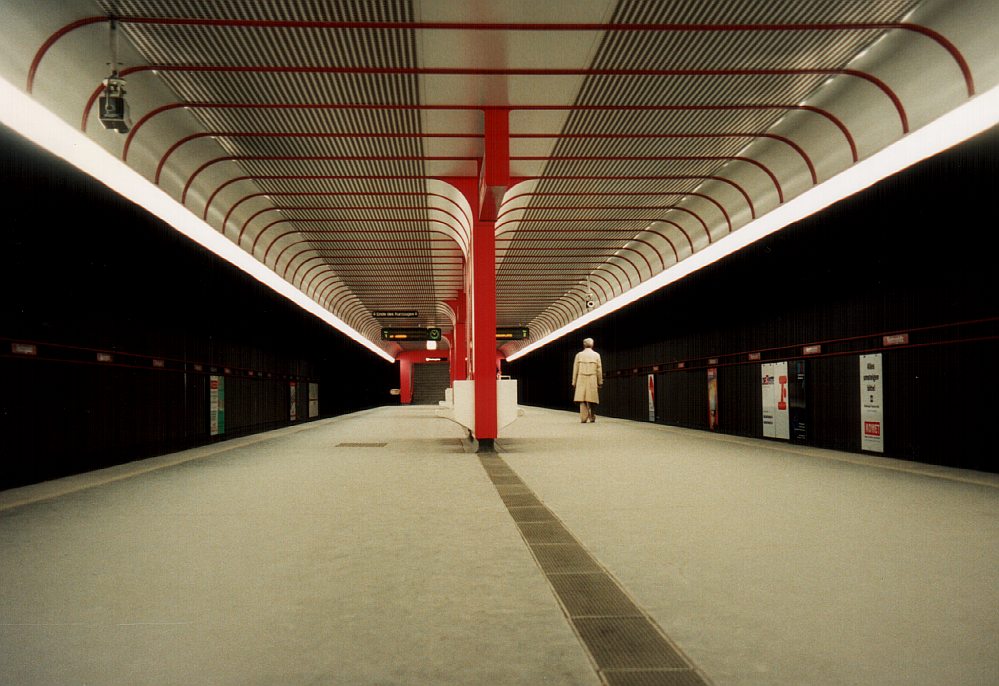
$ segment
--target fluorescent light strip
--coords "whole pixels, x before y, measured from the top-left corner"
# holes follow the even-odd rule
[[[311,314],[320,319],[389,362],[395,362],[392,356],[345,322],[328,311],[192,213],[186,208],[85,135],[71,126],[4,79],[0,78],[0,122],[81,170],[153,214],[189,238],[240,269]]]
[[[581,317],[508,356],[506,360],[513,361],[571,332],[580,328],[737,251],[762,238],[805,218],[906,168],[999,124],[999,85],[960,106],[815,187],[795,197],[777,208],[703,249],[638,286],[612,299]]]

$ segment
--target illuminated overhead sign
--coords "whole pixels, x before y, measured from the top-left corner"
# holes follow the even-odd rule
[[[419,316],[419,312],[416,310],[376,310],[371,313],[374,318],[415,318]]]
[[[398,341],[441,341],[441,329],[436,327],[420,328],[381,328],[381,340]]]
[[[529,329],[526,327],[513,327],[511,328],[498,328],[496,334],[496,340],[521,340],[529,338]]]

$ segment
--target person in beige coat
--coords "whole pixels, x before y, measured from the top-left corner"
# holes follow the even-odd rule
[[[595,415],[593,406],[599,403],[599,389],[603,383],[601,359],[599,354],[593,349],[594,341],[590,337],[583,340],[584,349],[575,355],[573,367],[572,384],[575,389],[574,396],[574,401],[580,403],[580,417],[582,423],[595,422]]]

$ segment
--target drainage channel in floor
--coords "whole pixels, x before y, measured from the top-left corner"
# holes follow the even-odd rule
[[[710,682],[635,602],[610,574],[580,543],[555,515],[530,489],[498,454],[480,455],[480,461],[554,592],[576,634],[588,653],[602,682],[608,686],[708,686]]]

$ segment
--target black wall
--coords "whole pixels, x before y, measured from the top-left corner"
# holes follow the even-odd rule
[[[858,355],[865,351],[883,354],[885,455],[997,472],[994,423],[999,414],[995,385],[999,370],[999,267],[995,196],[999,174],[999,130],[995,130],[912,168],[752,246],[507,366],[520,384],[522,403],[574,410],[569,383],[572,361],[583,337],[594,337],[608,376],[603,389],[601,414],[648,421],[647,378],[653,372],[657,385],[656,422],[708,430],[707,367],[718,368],[719,432],[762,438],[761,361],[806,360],[807,444],[849,451],[861,451]],[[883,347],[883,333],[909,332],[909,346]],[[822,354],[803,356],[804,345],[822,344]],[[759,352],[761,363],[747,360],[751,352]]]
[[[319,383],[320,416],[327,417],[389,402],[388,389],[398,385],[398,369],[364,349],[93,180],[0,127],[0,184],[5,221],[0,235],[0,405],[0,489],[290,424],[290,382],[297,382],[297,422],[308,419],[308,383]],[[217,438],[209,436],[209,374],[225,375],[226,434]],[[13,354],[12,342],[35,343],[37,356]],[[112,354],[112,363],[97,362],[97,351]]]

